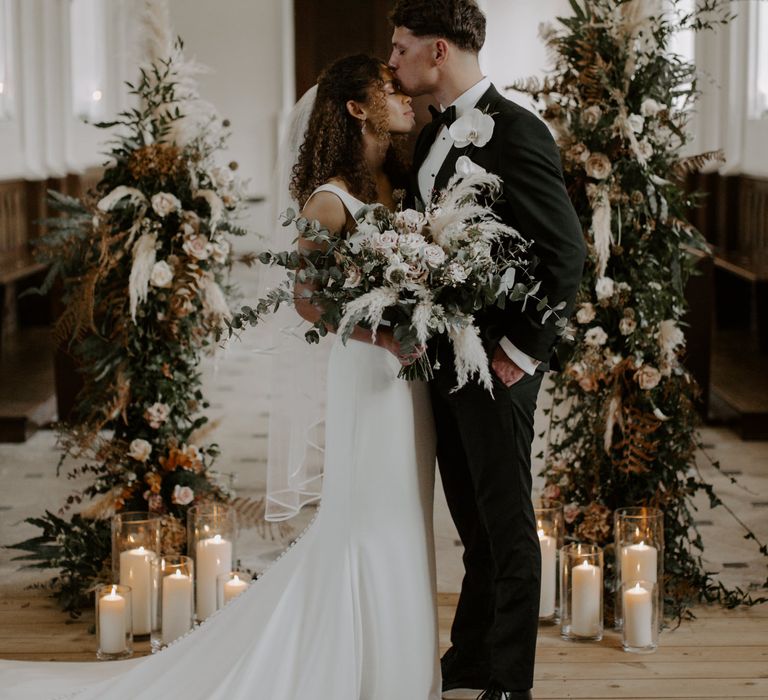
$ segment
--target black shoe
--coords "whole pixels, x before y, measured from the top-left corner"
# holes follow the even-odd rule
[[[532,700],[533,698],[531,691],[507,691],[496,689],[487,689],[480,694],[477,698],[477,700]]]

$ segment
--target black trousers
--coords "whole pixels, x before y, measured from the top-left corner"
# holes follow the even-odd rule
[[[452,357],[442,356],[442,364],[430,386],[437,433],[437,455],[441,477],[449,508],[464,547],[465,576],[451,633],[451,667],[461,672],[464,666],[489,677],[490,686],[508,690],[527,690],[532,688],[538,620],[540,577],[540,550],[531,496],[531,446],[533,438],[533,418],[543,374],[526,375],[509,389],[494,376],[494,397],[474,381],[452,394],[456,381]]]

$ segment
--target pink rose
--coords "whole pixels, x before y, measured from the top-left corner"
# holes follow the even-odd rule
[[[194,492],[189,486],[181,486],[177,484],[174,489],[172,496],[172,503],[179,505],[187,505],[194,500]]]

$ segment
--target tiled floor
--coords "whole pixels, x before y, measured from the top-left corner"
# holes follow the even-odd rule
[[[221,444],[222,453],[218,467],[223,472],[231,473],[238,495],[258,497],[264,493],[267,420],[269,404],[266,389],[267,357],[258,351],[258,329],[246,332],[240,341],[231,342],[226,349],[204,363],[204,390],[211,403],[208,415],[219,424],[209,438]],[[55,476],[58,454],[53,433],[41,430],[24,445],[0,444],[0,544],[7,544],[34,534],[35,530],[22,522],[25,517],[60,507],[68,492],[79,484]],[[737,485],[708,465],[707,459],[700,454],[699,464],[704,475],[713,483],[724,500],[764,541],[768,540],[768,442],[743,442],[727,429],[705,428],[702,435],[712,456],[720,461],[724,469],[737,477]],[[744,540],[742,531],[723,508],[712,510],[703,502],[697,503],[699,523],[705,542],[707,563],[726,582],[744,587],[757,585],[766,580],[766,566],[753,543]],[[441,491],[438,487],[435,514],[439,591],[458,592],[462,574],[459,546]],[[286,543],[269,539],[252,530],[243,533],[238,549],[243,565],[257,570],[276,557]],[[0,553],[0,583],[22,585],[41,578],[41,571],[20,572],[11,560],[14,552],[3,549]],[[239,269],[235,275],[245,299],[251,299],[255,291],[255,271]],[[263,231],[266,212],[257,210],[254,216],[254,229]],[[311,508],[296,519],[296,531],[300,531],[312,516]],[[258,249],[258,239],[254,237],[240,242],[239,250]],[[545,425],[540,405],[537,426]]]

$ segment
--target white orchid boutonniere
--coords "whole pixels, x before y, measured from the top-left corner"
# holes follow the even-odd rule
[[[449,129],[449,133],[454,142],[455,147],[462,148],[472,145],[479,148],[485,146],[490,140],[493,134],[494,126],[494,120],[490,115],[477,108],[474,108],[452,123]]]

